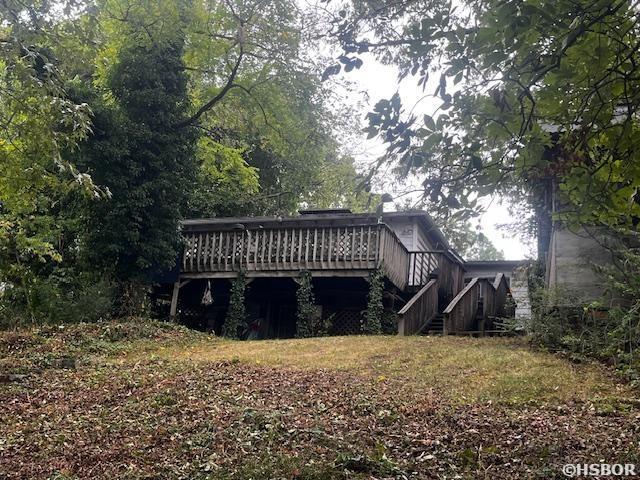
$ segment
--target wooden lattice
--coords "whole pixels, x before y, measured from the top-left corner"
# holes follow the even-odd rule
[[[335,313],[333,317],[332,333],[336,335],[352,335],[361,333],[362,313],[360,310],[348,309],[344,309]]]

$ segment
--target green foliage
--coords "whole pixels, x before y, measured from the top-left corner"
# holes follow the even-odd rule
[[[396,312],[389,310],[385,310],[382,315],[381,328],[382,333],[386,335],[394,335],[398,333],[398,316]]]
[[[466,260],[504,260],[504,252],[496,248],[493,244],[482,232],[477,229],[473,229],[470,222],[457,219],[454,217],[449,217],[443,220],[441,230],[454,249]]]
[[[505,256],[503,250],[498,250],[492,242],[481,232],[476,232],[475,238],[471,244],[465,252],[464,256],[466,260],[476,260],[487,261],[504,260]]]
[[[208,137],[202,137],[198,143],[197,157],[200,165],[195,186],[190,197],[188,215],[195,217],[220,216],[230,216],[245,213],[246,206],[259,191],[259,184],[258,171],[249,165],[243,156],[244,152],[241,148],[230,147],[215,141]]]
[[[586,303],[575,293],[563,288],[541,289],[534,292],[532,300],[533,317],[530,328],[534,343],[548,349],[565,352],[577,360],[592,358],[611,364],[636,385],[640,383],[640,320],[639,305],[636,297],[630,305],[605,308],[597,302]]]
[[[351,112],[335,107],[335,94],[327,84],[323,84],[315,66],[309,62],[304,53],[313,31],[300,28],[306,18],[294,1],[278,0],[266,3],[254,0],[211,3],[194,1],[193,16],[187,32],[189,42],[185,54],[185,61],[193,87],[191,95],[196,106],[221,93],[224,80],[230,80],[232,86],[199,121],[203,131],[210,141],[237,151],[258,178],[259,188],[253,185],[243,190],[234,179],[228,185],[224,179],[201,176],[193,205],[193,215],[256,214],[286,214],[295,212],[302,203],[317,206],[358,203],[353,159],[340,153],[336,136],[354,129]],[[229,172],[242,178],[246,168],[240,168]],[[229,65],[239,66],[233,79],[229,74]],[[342,180],[335,175],[339,169],[345,176]],[[244,42],[237,41],[239,34]]]
[[[304,30],[304,15],[293,0],[209,2],[203,0],[155,1],[107,0],[95,3],[70,0],[58,2],[5,2],[0,5],[0,261],[0,283],[10,291],[17,311],[24,308],[31,320],[49,318],[39,310],[40,297],[57,298],[54,270],[73,269],[80,276],[93,271],[117,282],[116,313],[138,314],[145,309],[144,295],[157,272],[173,267],[180,250],[179,221],[186,216],[292,213],[301,205],[353,205],[366,209],[367,195],[354,192],[358,179],[352,158],[343,155],[335,137],[354,128],[342,111],[330,103],[336,97],[308,57],[306,48],[314,32]],[[71,287],[70,296],[83,296],[81,281]]]
[[[554,350],[559,350],[563,348],[563,338],[571,331],[582,323],[584,303],[576,293],[561,287],[551,288],[539,287],[531,292],[532,317],[530,327],[533,342]]]
[[[51,276],[43,278],[35,275],[27,277],[24,284],[8,286],[0,295],[0,329],[4,329],[33,324],[54,324],[104,321],[112,317],[117,290],[112,283],[106,280],[78,274],[74,271],[59,269]]]
[[[296,312],[296,338],[306,338],[326,335],[328,330],[327,326],[321,317],[315,304],[315,297],[313,292],[312,277],[310,271],[303,271],[300,275],[298,288],[296,292],[297,307]]]
[[[245,273],[241,270],[233,281],[230,296],[229,304],[226,317],[222,327],[222,335],[227,338],[234,339],[240,339],[240,333],[247,328],[247,319],[245,303],[245,292],[247,284]]]
[[[49,7],[48,3],[35,2],[27,8],[19,2],[5,2],[0,7],[0,108],[0,282],[21,283],[42,264],[59,262],[62,258],[59,246],[62,242],[58,204],[69,192],[79,190],[92,194],[100,195],[89,177],[79,172],[65,153],[86,138],[89,128],[89,109],[86,104],[73,102],[67,96],[61,80],[58,61],[50,45],[55,40],[54,27],[46,17]]]
[[[179,252],[179,220],[185,212],[189,189],[195,176],[194,143],[196,139],[193,129],[176,127],[185,117],[188,106],[186,77],[184,73],[181,41],[168,40],[164,43],[134,44],[123,47],[118,53],[116,63],[108,70],[105,84],[114,102],[98,107],[95,119],[95,133],[83,147],[80,154],[96,182],[107,187],[112,194],[110,199],[90,203],[83,243],[86,255],[90,263],[114,274],[119,280],[147,280],[151,274],[173,266]]]
[[[498,0],[464,1],[454,7],[449,0],[374,3],[360,0],[337,3],[343,15],[336,35],[345,50],[337,70],[362,60],[359,55],[366,52],[399,67],[401,77],[414,76],[420,86],[424,86],[438,107],[426,115],[406,114],[399,94],[379,102],[369,116],[369,136],[379,135],[389,146],[389,159],[397,160],[399,175],[418,174],[424,182],[424,193],[432,211],[458,210],[469,217],[480,209],[479,197],[497,194],[508,195],[515,201],[539,202],[537,187],[548,178],[556,178],[567,207],[564,219],[571,224],[599,223],[630,226],[640,213],[635,191],[640,187],[640,123],[635,113],[640,105],[640,85],[639,27],[635,3],[623,0],[608,2],[531,0]]]
[[[361,330],[365,334],[373,335],[382,333],[382,325],[384,313],[383,299],[384,289],[384,272],[379,268],[372,273],[369,279],[369,288],[367,308],[365,313]]]

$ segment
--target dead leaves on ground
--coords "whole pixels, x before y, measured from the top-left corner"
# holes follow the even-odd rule
[[[0,475],[9,478],[168,478],[532,478],[560,478],[559,465],[582,462],[640,463],[640,416],[636,409],[604,415],[585,403],[556,408],[519,408],[484,404],[451,407],[434,391],[380,378],[363,377],[350,373],[321,370],[303,371],[238,363],[189,363],[153,360],[131,364],[100,364],[72,370],[48,370],[22,384],[0,388]]]

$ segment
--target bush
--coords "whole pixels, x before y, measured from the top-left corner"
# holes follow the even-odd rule
[[[547,349],[567,353],[573,360],[582,360],[592,358],[614,366],[631,381],[640,384],[640,300],[636,300],[630,307],[605,308],[597,302],[587,303],[574,293],[564,289],[537,289],[532,296],[532,304],[533,316],[530,328],[533,342]]]
[[[385,310],[382,315],[381,328],[383,334],[389,335],[398,334],[398,316],[396,312],[389,310]]]
[[[108,319],[112,316],[116,291],[115,287],[111,282],[104,279],[94,279],[83,276],[73,279],[63,275],[52,275],[45,278],[31,278],[21,286],[5,284],[0,296],[0,328],[6,329],[24,325],[37,324],[52,324],[85,322],[89,323]]]

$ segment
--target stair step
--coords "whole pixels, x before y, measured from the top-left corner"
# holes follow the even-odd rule
[[[444,317],[442,314],[438,314],[438,315],[434,317],[427,328],[423,330],[422,335],[442,335],[444,328]]]

